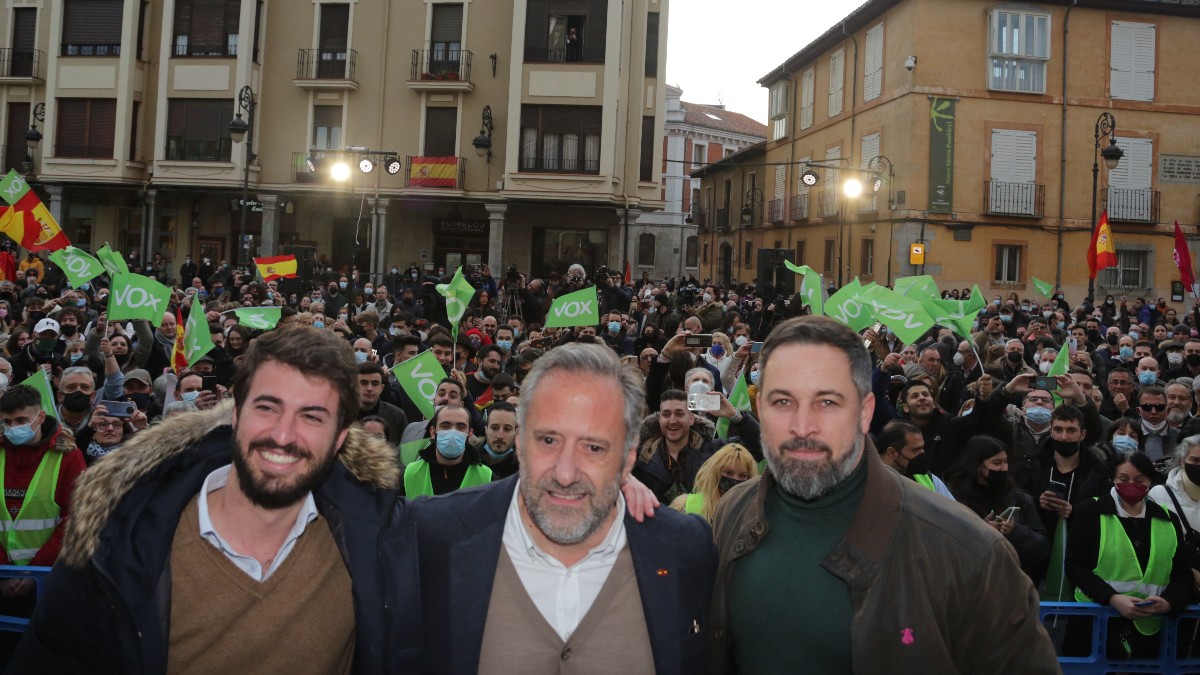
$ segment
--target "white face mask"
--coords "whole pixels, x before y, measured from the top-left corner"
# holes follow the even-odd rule
[[[1043,374],[1048,374],[1053,364],[1053,361],[1042,361],[1039,365],[1039,371]]]
[[[735,345],[739,348],[747,344],[748,340],[745,336],[737,336],[734,341]]]
[[[956,365],[961,366],[965,363],[965,358],[963,354],[956,352],[953,357],[953,363]]]

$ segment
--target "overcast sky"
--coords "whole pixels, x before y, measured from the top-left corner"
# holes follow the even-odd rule
[[[676,0],[670,4],[668,36],[667,83],[683,88],[683,101],[710,104],[723,102],[727,109],[744,114],[765,123],[767,116],[767,90],[756,84],[757,80],[795,53],[862,4],[864,0]]]

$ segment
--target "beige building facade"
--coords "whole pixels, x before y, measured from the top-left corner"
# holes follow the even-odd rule
[[[1173,223],[1178,220],[1195,253],[1200,204],[1200,91],[1195,86],[1200,66],[1185,54],[1200,35],[1200,5],[1149,0],[1009,3],[974,0],[870,0],[759,81],[770,90],[770,131],[762,159],[730,158],[701,172],[704,211],[733,213],[754,203],[752,189],[760,190],[767,215],[760,219],[734,219],[701,229],[701,275],[717,279],[756,279],[759,249],[790,250],[790,255],[822,272],[826,282],[840,286],[854,278],[885,284],[903,275],[933,274],[943,289],[979,284],[985,294],[1033,297],[1032,277],[1061,284],[1070,301],[1083,300],[1087,284],[1086,252],[1092,230],[1093,164],[1097,164],[1096,213],[1108,209],[1121,265],[1096,277],[1097,294],[1171,296],[1180,277],[1172,258]],[[1098,153],[1112,141],[1123,151],[1122,159],[1110,170]],[[866,190],[857,198],[846,197],[842,188],[847,178],[859,179]],[[1106,113],[1116,124],[1112,134],[1100,120]],[[914,243],[924,250],[923,261],[912,253]],[[749,173],[753,184],[733,186]]]
[[[234,262],[256,255],[297,254],[304,268],[319,259],[376,273],[414,263],[430,271],[487,262],[498,276],[508,264],[538,275],[563,270],[571,263],[618,266],[632,255],[627,228],[644,211],[660,210],[667,0],[514,0],[510,2],[407,0],[290,3],[277,0],[65,0],[52,2],[14,0],[3,15],[9,45],[0,64],[0,125],[6,130],[5,167],[26,171],[75,245],[91,249],[108,242],[120,250],[162,254],[180,264],[186,254]],[[243,141],[234,142],[228,128],[236,115],[249,124]],[[31,152],[29,140],[31,122],[42,136]],[[242,226],[243,188],[247,214]]]

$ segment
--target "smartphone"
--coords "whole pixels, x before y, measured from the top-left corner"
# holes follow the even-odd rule
[[[1078,350],[1078,339],[1074,337],[1070,337],[1068,343],[1069,341],[1069,354],[1074,355]]]
[[[202,389],[216,394],[217,393],[217,380],[216,376],[202,376]]]
[[[694,348],[692,347],[707,348],[712,347],[713,339],[711,334],[697,334],[695,335],[689,335],[685,337],[685,347]]]
[[[998,517],[997,515],[997,520],[1010,520],[1018,514],[1020,510],[1020,508],[1016,506],[1006,508]]]
[[[881,332],[883,325],[877,321],[871,327],[871,332],[878,336]],[[867,338],[863,338],[863,347],[867,349],[871,349],[871,340]]]
[[[1041,389],[1051,391],[1058,391],[1058,385],[1057,378],[1053,376],[1039,376],[1035,378],[1034,389]]]
[[[130,418],[136,411],[136,405],[132,402],[122,401],[102,400],[96,405],[105,407],[107,412],[107,416],[121,418]]]
[[[716,393],[708,393],[706,394],[689,394],[688,399],[688,410],[694,412],[712,412],[720,409],[720,395]]]
[[[1050,479],[1049,486],[1049,491],[1051,492],[1060,499],[1067,500],[1068,486],[1064,483]]]
[[[1156,603],[1152,600],[1144,600],[1138,602],[1132,603],[1137,607],[1147,607]]]
[[[763,342],[753,342],[751,345],[751,349],[750,351],[752,354],[761,352],[763,346]]]

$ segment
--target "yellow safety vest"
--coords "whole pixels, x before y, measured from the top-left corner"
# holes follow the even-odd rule
[[[419,458],[405,468],[404,477],[405,493],[407,498],[434,495],[431,478],[429,462]],[[492,470],[481,464],[470,465],[458,489],[488,484],[492,480]]]
[[[1160,596],[1170,579],[1173,558],[1178,544],[1176,531],[1170,520],[1162,518],[1152,518],[1149,512],[1145,516],[1151,520],[1151,548],[1146,569],[1142,570],[1135,551],[1117,515],[1101,515],[1100,520],[1100,539],[1096,566],[1094,572],[1118,593],[1138,598],[1145,598],[1152,595]],[[1156,635],[1161,628],[1161,618],[1152,617],[1134,620],[1135,627],[1144,635]],[[1075,589],[1076,600],[1082,602],[1092,602],[1081,590]],[[1143,508],[1162,508],[1147,500]]]
[[[50,538],[60,521],[60,507],[54,500],[63,454],[49,449],[44,455],[28,487],[17,518],[13,519],[6,503],[2,510],[4,515],[0,519],[0,536],[10,563],[16,565],[28,565],[37,552]],[[4,489],[3,480],[7,452],[0,451],[0,495]]]
[[[685,503],[685,513],[703,515],[704,503],[704,495],[699,493],[691,493],[687,495]]]

